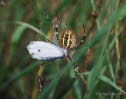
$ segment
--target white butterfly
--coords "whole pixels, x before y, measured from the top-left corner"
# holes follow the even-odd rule
[[[27,48],[29,52],[29,53],[32,57],[34,59],[40,60],[44,60],[49,61],[54,60],[58,58],[65,58],[63,57],[67,56],[67,50],[63,48],[57,46],[51,43],[40,41],[32,41],[28,46],[27,44]]]

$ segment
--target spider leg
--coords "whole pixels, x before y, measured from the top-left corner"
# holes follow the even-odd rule
[[[80,74],[79,67],[76,65],[74,65],[74,70],[76,78],[78,75],[79,72]],[[68,55],[67,57],[69,61],[70,60],[72,63],[73,59],[72,57]]]
[[[43,70],[43,65],[47,64],[45,63],[47,62],[43,62],[39,67],[37,72],[38,74],[39,87],[39,91],[40,93],[43,89],[45,83],[47,79],[45,79],[47,78],[42,76]]]
[[[74,67],[75,73],[76,71],[76,76],[79,76],[82,80],[84,83],[85,85],[86,83],[86,79],[79,73],[81,73],[79,67],[78,68],[77,63]]]
[[[77,50],[79,47],[83,45],[86,37],[85,28],[84,23],[83,26],[84,34],[82,39],[79,44],[74,46],[75,47],[70,48],[69,51]]]
[[[52,44],[56,45],[57,46],[56,44],[48,39],[45,39]]]
[[[52,25],[53,23],[54,36],[56,36],[56,38],[60,46],[60,42],[58,32],[59,24],[59,20],[60,16],[59,15],[53,20]]]
[[[74,68],[75,76],[76,79],[77,77],[81,78],[81,79],[84,83],[85,85],[86,83],[86,79],[79,73],[81,73],[79,68],[77,64],[74,65],[73,63]],[[72,62],[72,60],[73,60],[71,56],[68,55],[67,57],[70,62]]]
[[[46,39],[47,41],[55,45],[53,42],[48,39]]]
[[[39,76],[39,87],[40,87],[39,91],[41,92],[43,89],[45,83],[47,79],[46,77]]]
[[[84,23],[83,26],[84,34],[82,39],[78,45],[75,47],[79,48],[82,44],[83,46],[84,41],[86,37],[85,28]]]

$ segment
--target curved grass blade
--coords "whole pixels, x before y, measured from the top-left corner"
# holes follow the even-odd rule
[[[87,97],[90,98],[92,97],[93,99],[93,95],[92,95],[94,91],[96,84],[97,84],[99,75],[102,68],[102,64],[104,59],[104,53],[106,46],[107,40],[109,35],[109,31],[108,34],[108,35],[105,42],[103,46],[104,46],[101,54],[99,60],[98,64],[96,64],[94,68],[93,67],[92,72],[88,79],[88,83],[86,84],[88,84],[87,89],[88,87],[88,93]],[[107,26],[105,26],[109,28],[108,29],[116,23],[116,21],[120,19],[120,17],[124,17],[126,14],[124,13],[124,9],[126,9],[126,4],[124,5],[115,12],[117,13],[114,13],[112,18],[110,20]]]
[[[31,64],[25,69],[21,72],[17,74],[17,75],[12,78],[7,82],[2,85],[1,86],[0,90],[3,90],[10,86],[13,82],[25,75],[30,72],[35,68],[41,64],[43,63],[40,61],[36,61],[38,62],[35,62]]]
[[[46,37],[46,36],[42,31],[41,29],[41,31],[32,25],[29,24],[24,22],[17,21],[14,23],[24,26],[33,30],[37,33],[41,34],[45,39]]]
[[[27,28],[23,26],[19,26],[19,28],[18,26],[13,34],[11,42],[10,51],[9,49],[10,52],[8,53],[10,53],[7,59],[7,63],[3,65],[0,71],[0,80],[1,78],[0,83],[1,83],[3,79],[5,73],[7,73],[8,67],[10,64],[12,60],[14,55],[17,48],[17,46],[22,35],[23,35],[24,31],[24,30]]]
[[[65,76],[65,74],[68,70],[68,69],[72,68],[73,64],[72,66],[71,62],[68,62],[64,68],[63,68],[61,72],[58,73],[49,85],[50,86],[45,87],[44,89],[37,98],[38,99],[44,98],[47,97],[47,96],[52,98],[56,89],[56,87],[59,81],[63,76],[64,74]]]
[[[119,91],[126,95],[126,92],[124,91],[120,88],[113,82],[107,77],[103,75],[101,75],[100,74],[99,79],[110,85]]]
[[[68,81],[68,82],[60,92],[55,98],[56,99],[62,99],[67,93],[71,88],[73,85],[76,79],[74,78]]]

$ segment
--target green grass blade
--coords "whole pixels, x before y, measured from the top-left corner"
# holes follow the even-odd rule
[[[120,88],[113,82],[107,77],[103,75],[100,75],[99,78],[101,80],[115,88],[117,90],[121,92],[126,95],[126,92],[124,91]]]
[[[61,72],[58,73],[54,78],[50,84],[50,85],[45,88],[44,89],[37,98],[38,99],[40,99],[48,96],[46,95],[49,94],[48,97],[53,97],[54,93],[56,89],[56,87],[59,81],[65,74],[70,68],[72,68],[73,65],[69,62],[70,63],[66,64],[66,67],[65,65]],[[52,92],[52,90],[53,90],[53,91]],[[51,92],[53,93],[50,93]]]
[[[46,36],[42,31],[41,29],[41,31],[32,25],[29,24],[24,22],[22,22],[18,21],[14,23],[24,26],[33,30],[37,33],[41,34],[45,39],[46,37]]]
[[[3,65],[0,71],[0,75],[1,73],[0,77],[1,81],[0,80],[0,84],[3,79],[4,75],[7,71],[8,70],[8,66],[9,66],[13,58],[16,53],[15,54],[17,47],[17,46],[19,42],[19,39],[20,41],[22,34],[23,36],[24,30],[27,28],[23,26],[21,26],[17,27],[17,28],[13,34],[11,42],[10,51],[9,49],[10,53],[7,59],[7,63]]]
[[[35,62],[30,65],[25,69],[21,72],[17,74],[13,77],[7,82],[3,83],[3,86],[2,84],[0,90],[3,90],[10,86],[10,84],[11,84],[18,79],[30,72],[41,64],[43,63],[40,61],[36,61],[38,62]]]

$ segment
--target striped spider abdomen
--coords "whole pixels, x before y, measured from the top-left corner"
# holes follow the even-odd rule
[[[75,45],[76,41],[75,36],[72,32],[73,31],[67,30],[63,33],[61,40],[61,47],[67,49],[73,48],[76,44]]]

